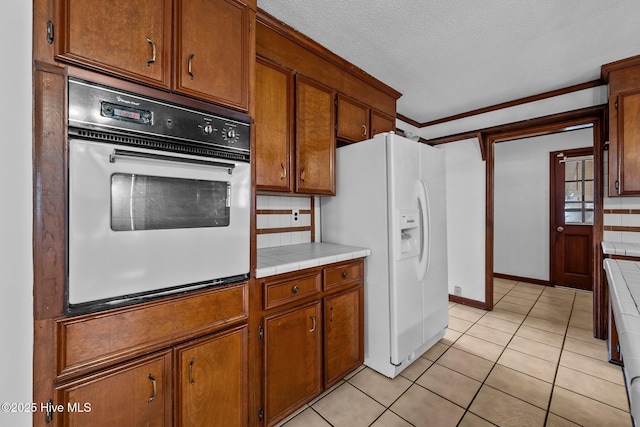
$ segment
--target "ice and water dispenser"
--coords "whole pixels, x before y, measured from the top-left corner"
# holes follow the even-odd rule
[[[405,210],[399,212],[400,244],[400,257],[404,258],[415,255],[419,255],[420,249],[420,238],[421,224],[419,210]]]

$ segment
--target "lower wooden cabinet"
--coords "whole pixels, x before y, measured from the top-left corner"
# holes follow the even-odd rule
[[[248,328],[247,324],[192,341],[134,361],[63,384],[56,389],[55,413],[57,426],[132,426],[238,426],[247,424],[248,416],[247,402],[248,388],[247,358],[248,354]]]
[[[265,317],[264,321],[265,393],[266,414],[267,425],[272,425],[315,396],[322,390],[321,374],[322,362],[321,350],[322,346],[322,330],[320,301],[287,311]]]
[[[329,387],[334,384],[363,363],[364,355],[364,293],[363,286],[359,286],[324,298],[324,353],[325,387]]]
[[[247,424],[247,408],[248,380],[247,376],[248,330],[247,325],[175,348],[176,375],[176,412],[175,417],[177,426],[239,426]]]
[[[71,382],[56,389],[56,402],[51,404],[55,407],[56,425],[63,426],[90,426],[94,427],[109,426],[170,426],[172,421],[172,399],[171,352],[167,351]]]
[[[263,311],[262,326],[259,334],[262,338],[264,392],[263,407],[260,411],[267,427],[274,425],[347,375],[364,362],[364,285],[363,281],[364,261],[360,259],[268,277],[260,281],[263,297]]]

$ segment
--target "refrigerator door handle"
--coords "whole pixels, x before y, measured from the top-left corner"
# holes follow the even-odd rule
[[[418,277],[420,281],[424,280],[429,270],[430,262],[430,254],[431,250],[430,245],[431,226],[430,219],[430,207],[428,193],[425,182],[422,180],[418,180],[418,199],[420,211],[421,226],[420,229],[420,256],[418,266]]]

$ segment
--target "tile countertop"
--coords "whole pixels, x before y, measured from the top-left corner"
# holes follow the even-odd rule
[[[268,248],[258,249],[257,254],[257,261],[256,278],[265,277],[343,261],[364,257],[370,255],[370,249],[325,243],[307,243],[301,244]]]
[[[638,308],[640,304],[640,262],[625,260],[605,259],[603,264],[606,272],[609,286],[610,300],[620,344],[620,348],[624,362],[625,379],[630,402],[631,414],[636,420],[640,419],[640,312]]]
[[[640,257],[640,243],[630,243],[616,242],[604,241],[600,243],[604,254],[609,255],[614,255],[634,257]]]

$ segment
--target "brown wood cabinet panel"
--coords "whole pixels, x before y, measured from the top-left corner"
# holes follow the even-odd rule
[[[370,128],[370,138],[380,133],[386,132],[395,131],[396,128],[395,123],[395,118],[378,111],[371,109]]]
[[[329,387],[341,379],[351,371],[361,365],[364,360],[364,297],[363,286],[359,286],[340,293],[325,297],[324,306],[325,342],[325,357],[324,361],[325,371],[325,387]]]
[[[268,426],[274,425],[292,411],[318,394],[322,389],[321,375],[322,371],[322,330],[320,300],[295,309],[265,317],[264,322],[264,352],[265,372],[264,376],[265,404],[265,418]]]
[[[323,269],[324,281],[324,291],[331,289],[347,284],[354,281],[361,281],[363,277],[363,270],[364,268],[363,259],[355,262],[344,263],[331,267]]]
[[[171,79],[171,0],[142,0],[133,2],[126,0],[112,0],[105,2],[93,2],[82,0],[61,0],[58,4],[58,24],[56,28],[60,30],[56,37],[56,58],[62,61],[90,67],[97,70],[121,76],[157,86],[169,88]]]
[[[342,141],[355,142],[366,140],[369,136],[369,110],[368,106],[346,96],[342,94],[337,94],[337,138]]]
[[[172,378],[171,353],[167,351],[161,354],[146,358],[57,387],[55,405],[63,405],[63,410],[56,413],[56,425],[73,427],[74,426],[170,426],[172,422]]]
[[[619,179],[619,194],[640,194],[640,89],[630,93],[621,93],[617,97],[618,149]]]
[[[247,398],[248,394],[247,379],[248,326],[238,328],[178,347],[175,352],[176,368],[176,426],[236,426],[247,425]]]
[[[258,190],[291,192],[292,188],[292,168],[293,114],[294,96],[293,75],[292,71],[257,57],[256,68],[255,113],[254,130],[256,137],[256,186]]]
[[[335,89],[339,92],[358,100],[384,113],[396,115],[396,101],[401,94],[328,50],[302,34],[274,18],[263,11],[259,11],[257,17],[256,40],[256,54],[274,61]]]
[[[335,195],[335,152],[336,148],[335,131],[335,103],[336,91],[303,76],[296,75],[296,191],[300,193],[331,195]]]
[[[265,302],[264,303],[264,309],[266,310],[309,297],[320,294],[322,289],[320,271],[307,275],[299,276],[290,280],[270,282],[265,282],[264,289]]]
[[[213,330],[227,324],[246,320],[248,316],[248,304],[247,285],[246,283],[223,288],[194,293],[173,299],[157,301],[121,309],[58,320],[58,370],[59,378],[113,364],[121,360],[172,345],[178,340],[190,338]]]
[[[246,111],[248,107],[249,82],[250,24],[250,10],[245,4],[235,0],[175,0],[175,91],[188,95],[209,100]]]

